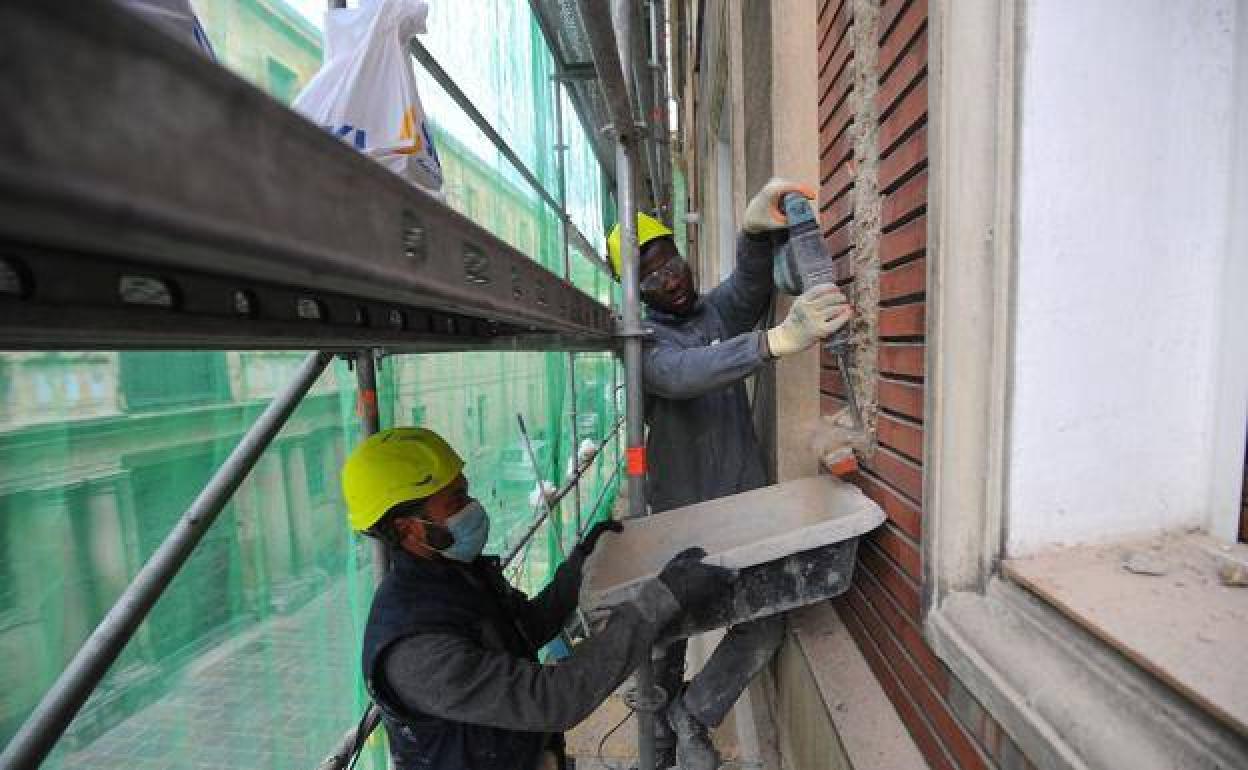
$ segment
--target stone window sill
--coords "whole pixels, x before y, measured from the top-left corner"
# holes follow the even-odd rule
[[[1248,580],[1248,546],[1222,544],[1203,535],[1181,535],[1095,546],[1075,547],[1002,563],[1002,573],[1049,604],[1075,623],[1240,733],[1248,736],[1248,662],[1244,658],[1248,635],[1248,585],[1233,585]]]
[[[1217,671],[1221,677],[1244,677],[1242,639],[1247,625],[1239,613],[1248,601],[1248,588],[1227,588],[1240,610],[1191,600],[1192,607],[1163,606],[1161,584],[1147,582],[1148,576],[1126,573],[1128,589],[1111,603],[1091,601],[1093,576],[1122,569],[1120,553],[1140,547],[1140,543],[1105,546],[1116,556],[1099,559],[1075,549],[1030,560],[1004,563],[1001,577],[991,578],[983,592],[953,592],[943,597],[926,616],[924,633],[935,651],[1038,768],[1234,768],[1248,767],[1248,734],[1224,716],[1235,713],[1234,697],[1243,697],[1243,686],[1230,700],[1210,708],[1220,689],[1199,672]],[[1240,641],[1239,654],[1216,659],[1198,634],[1214,639],[1232,636]],[[1179,621],[1167,635],[1173,646],[1143,642],[1160,626]],[[1210,587],[1180,568],[1172,579],[1203,588]],[[1202,617],[1209,624],[1182,630],[1182,618]],[[1179,659],[1188,655],[1210,659],[1184,670]],[[1175,552],[1176,564],[1192,556],[1187,542]],[[1052,604],[1022,586],[1029,583],[1052,599]],[[1210,617],[1232,612],[1230,624]],[[1187,646],[1176,642],[1185,632],[1191,639]]]

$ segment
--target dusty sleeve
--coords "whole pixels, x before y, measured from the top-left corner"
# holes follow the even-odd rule
[[[752,374],[767,361],[761,337],[765,332],[749,331],[717,344],[693,348],[684,348],[661,339],[646,345],[643,350],[643,380],[646,392],[668,399],[691,399],[735,383]]]
[[[737,264],[732,274],[708,294],[706,300],[716,306],[727,327],[728,333],[732,336],[753,329],[765,313],[774,290],[773,269],[773,255],[777,246],[777,239],[783,240],[788,235],[770,236],[752,236],[740,234],[737,241]]]
[[[556,636],[576,608],[582,576],[582,572],[585,556],[580,549],[574,548],[557,570],[553,579],[541,592],[526,602],[521,622],[530,640],[540,646],[545,644]]]
[[[604,627],[574,649],[572,657],[553,665],[543,665],[496,650],[487,649],[463,636],[444,633],[419,634],[399,640],[382,660],[384,683],[405,708],[450,720],[521,731],[550,732],[564,731],[583,721],[629,675],[649,651],[662,628],[679,613],[679,606],[666,586],[653,579],[644,585],[636,600],[611,609]]]

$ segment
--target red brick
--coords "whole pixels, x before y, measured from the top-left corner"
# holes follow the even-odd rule
[[[881,120],[887,117],[904,93],[926,75],[928,59],[927,32],[923,29],[896,63],[893,69],[880,83],[875,99],[876,108]]]
[[[820,146],[825,149],[825,153],[821,158],[821,173],[825,168],[823,160],[829,161],[826,173],[831,173],[835,170],[837,158],[848,159],[852,153],[852,138],[849,132],[843,129],[854,122],[851,115],[848,123],[842,125],[830,123],[820,132]]]
[[[829,77],[835,80],[844,72],[849,62],[854,56],[854,49],[852,33],[848,32],[852,25],[844,33],[833,49],[826,58],[820,57],[820,77]]]
[[[831,416],[835,415],[845,407],[846,403],[844,400],[836,396],[830,395],[825,393],[821,393],[820,400],[820,414],[824,416]]]
[[[869,569],[871,573],[885,588],[896,601],[906,615],[919,622],[921,610],[918,586],[901,569],[867,539],[859,542],[859,559],[861,568]]]
[[[821,145],[828,145],[847,134],[848,127],[853,124],[855,117],[850,98],[841,98],[825,116],[821,111],[820,120],[820,137]],[[849,90],[844,94],[848,96]]]
[[[840,375],[839,369],[834,367],[821,367],[820,372],[820,388],[821,392],[843,397],[845,391],[843,381]]]
[[[880,371],[886,374],[919,377],[924,376],[924,358],[925,350],[923,344],[905,343],[888,343],[880,346],[878,354],[879,366]]]
[[[913,383],[882,378],[877,383],[879,405],[883,408],[921,422],[924,417],[924,392],[922,386]]]
[[[927,26],[927,0],[917,0],[896,19],[896,23],[885,29],[887,35],[881,39],[878,57],[878,65],[880,73],[887,74],[895,66],[900,56],[912,43],[919,32]]]
[[[825,142],[823,132],[821,132],[820,149],[821,169],[822,173],[831,173],[841,163],[848,161],[852,156],[853,150],[852,141],[848,133],[835,138],[828,134]]]
[[[890,268],[895,264],[925,250],[926,242],[926,216],[920,216],[896,229],[881,235],[879,247],[881,266],[885,268]]]
[[[915,171],[926,168],[928,159],[927,136],[926,127],[922,127],[896,147],[890,155],[880,162],[878,174],[879,188],[883,193],[888,194],[904,179]]]
[[[852,246],[850,227],[841,227],[824,236],[824,244],[830,254],[835,258],[839,257],[847,252]]]
[[[818,114],[819,126],[824,126],[828,121],[831,114],[844,103],[848,101],[847,97],[854,85],[855,71],[854,66],[844,66],[837,72],[822,79],[819,84]]]
[[[868,537],[877,547],[891,558],[912,579],[917,582],[922,582],[922,571],[921,556],[917,544],[910,540],[889,522],[885,522],[882,526],[873,531]]]
[[[880,301],[888,301],[910,296],[925,294],[926,278],[926,258],[920,258],[894,268],[882,271],[880,275]]]
[[[831,53],[842,40],[848,27],[852,22],[852,2],[848,0],[834,0],[818,15],[818,45],[821,55],[826,52]]]
[[[850,297],[851,291],[849,287],[855,279],[854,275],[855,265],[848,251],[844,255],[835,259],[833,269],[834,279],[845,294]],[[844,227],[848,229],[852,225],[852,221],[844,223]]]
[[[923,426],[883,413],[878,416],[877,427],[877,435],[880,443],[896,451],[907,458],[921,465],[923,454]]]
[[[987,770],[988,764],[981,751],[975,745],[966,731],[953,716],[948,706],[939,694],[923,680],[914,664],[903,652],[896,639],[886,631],[880,618],[872,612],[876,607],[865,602],[861,594],[856,594],[853,599],[863,604],[854,606],[865,626],[889,660],[903,685],[931,723],[945,748],[952,754],[961,770]]]
[[[921,336],[925,334],[925,302],[916,303],[879,308],[879,335],[884,338]]]
[[[822,202],[829,202],[847,193],[854,185],[856,174],[856,165],[851,161],[841,164],[836,170],[822,178],[818,199]]]
[[[909,10],[914,0],[882,0],[878,26],[878,43],[883,44],[890,35],[903,13]],[[922,11],[923,15],[927,15],[926,2]]]
[[[916,126],[925,123],[927,115],[927,80],[925,79],[904,96],[890,115],[881,122],[877,138],[881,158],[884,158],[894,150],[899,141],[914,130]]]
[[[887,448],[881,447],[869,458],[864,460],[864,465],[891,486],[921,506],[922,498],[922,469],[916,464]]]
[[[824,227],[835,228],[848,221],[853,216],[853,201],[852,196],[843,196],[838,199],[822,205],[819,217]]]
[[[868,600],[860,585],[857,591],[850,592],[849,601],[879,650],[884,654],[905,690],[924,713],[930,723],[932,715],[929,711],[933,702],[939,702],[938,696],[934,693],[930,684],[925,681],[916,665],[905,653],[903,648],[882,618],[876,606]]]
[[[936,657],[922,636],[917,625],[902,615],[895,603],[869,573],[864,573],[863,578],[855,583],[863,597],[867,600],[911,656],[927,680],[941,697],[947,698],[949,691],[949,673]]]
[[[921,539],[921,513],[917,505],[890,487],[888,483],[874,476],[870,470],[865,468],[853,476],[853,480],[869,498],[878,504],[893,523],[901,530],[917,541]]]
[[[885,196],[881,204],[880,220],[882,229],[890,229],[899,222],[914,215],[918,211],[925,209],[927,202],[927,189],[928,177],[927,172],[923,171],[911,178],[891,193]]]
[[[858,616],[850,600],[854,593],[852,588],[849,596],[837,603],[838,611],[846,627],[862,652],[875,676],[915,741],[916,745],[932,770],[956,770],[930,726],[903,689],[901,683]]]
[[[840,397],[844,397],[845,393],[845,387],[839,369],[835,366],[821,367],[820,372],[820,391]]]

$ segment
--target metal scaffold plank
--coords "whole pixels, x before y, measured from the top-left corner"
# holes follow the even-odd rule
[[[355,349],[369,345],[395,351],[461,350],[474,348],[603,350],[611,347],[611,311],[506,243],[279,104],[237,77],[106,0],[75,3],[13,2],[0,6],[0,57],[6,73],[0,84],[0,300],[0,348],[209,347]]]

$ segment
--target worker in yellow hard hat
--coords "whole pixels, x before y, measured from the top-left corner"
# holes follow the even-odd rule
[[[622,529],[618,522],[598,522],[572,551],[547,588],[531,599],[506,583],[498,558],[481,554],[489,533],[489,516],[470,492],[461,456],[432,430],[410,427],[385,430],[366,439],[349,455],[341,475],[349,527],[387,543],[393,565],[376,592],[365,631],[362,657],[365,682],[387,729],[393,766],[399,770],[532,770],[561,767],[562,733],[592,713],[638,665],[665,626],[681,612],[713,600],[726,590],[735,573],[702,563],[697,553],[680,554],[656,578],[644,581],[633,599],[610,608],[590,639],[576,646],[570,658],[553,665],[540,665],[536,652],[558,635],[575,610],[583,564],[604,534]]]
[[[833,284],[815,288],[796,299],[783,322],[761,329],[774,292],[773,267],[775,254],[787,242],[788,232],[781,204],[784,195],[795,192],[814,198],[812,190],[785,179],[772,179],[748,202],[736,246],[735,268],[728,278],[702,295],[696,290],[692,270],[678,251],[671,229],[646,214],[637,215],[638,277],[648,335],[644,341],[642,365],[648,431],[646,440],[647,500],[655,513],[757,488],[767,484],[762,452],[755,432],[745,380],[775,359],[803,351],[839,330],[852,316],[844,294]],[[757,671],[764,667],[783,637],[783,617],[778,615],[731,628],[702,672],[682,690],[685,649],[683,642],[671,645],[656,666],[659,684],[672,696],[657,739],[662,765],[674,754],[681,767],[716,767],[718,759],[707,730],[718,725]],[[619,225],[608,235],[608,252],[617,278],[622,272]]]

